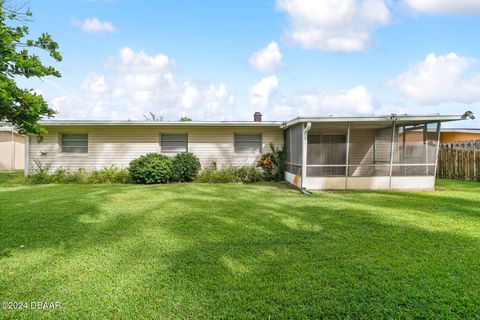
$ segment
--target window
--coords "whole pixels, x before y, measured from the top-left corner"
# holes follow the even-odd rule
[[[262,138],[261,134],[234,134],[234,153],[251,153],[260,154],[262,147]]]
[[[61,143],[62,153],[88,153],[88,134],[61,134]]]
[[[160,137],[161,152],[164,153],[174,153],[187,152],[188,148],[188,138],[187,134],[161,134]]]

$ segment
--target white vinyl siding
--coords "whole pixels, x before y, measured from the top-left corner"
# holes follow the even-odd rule
[[[234,147],[235,153],[247,153],[260,154],[262,150],[262,134],[235,134],[234,141]]]
[[[61,147],[62,153],[88,153],[88,134],[66,133],[61,133]]]
[[[283,146],[283,131],[278,127],[217,126],[213,127],[193,126],[98,126],[47,126],[48,134],[43,135],[43,141],[39,142],[35,139],[30,139],[30,169],[35,170],[34,159],[46,164],[50,164],[52,169],[62,168],[70,170],[77,170],[81,168],[88,170],[99,170],[114,165],[120,168],[126,168],[132,160],[148,153],[161,153],[161,147],[159,142],[160,134],[188,134],[188,152],[194,153],[199,159],[203,168],[212,167],[214,162],[219,168],[225,167],[251,165],[255,165],[261,154],[249,153],[234,153],[234,134],[262,134],[262,149],[265,153],[270,150],[268,146],[272,143],[278,148]],[[61,152],[61,140],[59,136],[61,132],[76,133],[83,133],[88,132],[88,153],[83,155]]]
[[[187,152],[188,150],[188,135],[186,134],[161,134],[160,137],[161,152],[164,153],[174,153]]]

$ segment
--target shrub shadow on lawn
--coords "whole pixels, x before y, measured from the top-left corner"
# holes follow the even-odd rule
[[[62,245],[66,248],[77,249],[91,245],[97,245],[104,241],[109,241],[135,230],[136,223],[135,216],[118,215],[111,219],[106,218],[100,223],[94,223],[105,212],[101,207],[110,202],[111,197],[128,190],[129,186],[115,186],[61,185],[43,185],[32,187],[27,187],[19,192],[18,190],[4,190],[0,195],[0,227],[2,238],[0,245],[1,250],[18,249],[21,245],[23,250],[30,250],[54,248]],[[113,231],[110,235],[107,230]],[[15,199],[14,204],[10,199]]]

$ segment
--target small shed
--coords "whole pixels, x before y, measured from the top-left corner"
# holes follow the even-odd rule
[[[25,141],[24,136],[18,133],[13,127],[9,126],[0,126],[0,170],[13,170],[24,169]]]

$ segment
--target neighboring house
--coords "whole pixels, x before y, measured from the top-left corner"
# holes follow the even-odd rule
[[[442,128],[441,133],[440,142],[443,143],[458,142],[471,141],[480,140],[480,129],[466,128]]]
[[[145,122],[123,121],[74,121],[52,120],[40,122],[50,132],[43,136],[27,138],[27,175],[39,163],[49,166],[53,170],[60,168],[75,170],[81,169],[92,170],[110,166],[127,167],[130,161],[146,153],[155,152],[172,155],[178,152],[188,151],[198,155],[203,168],[254,165],[262,153],[270,151],[269,144],[273,143],[276,147],[285,146],[287,158],[286,180],[303,189],[430,189],[434,188],[440,126],[441,122],[463,120],[474,117],[470,111],[462,115],[432,115],[422,116],[400,115],[362,117],[330,117],[296,118],[287,122],[262,122],[260,113],[256,113],[253,122]],[[436,130],[433,135],[428,132],[432,129]]]
[[[11,170],[24,169],[25,149],[25,140],[24,136],[20,134],[13,128],[9,126],[2,126],[0,129],[0,170]]]

